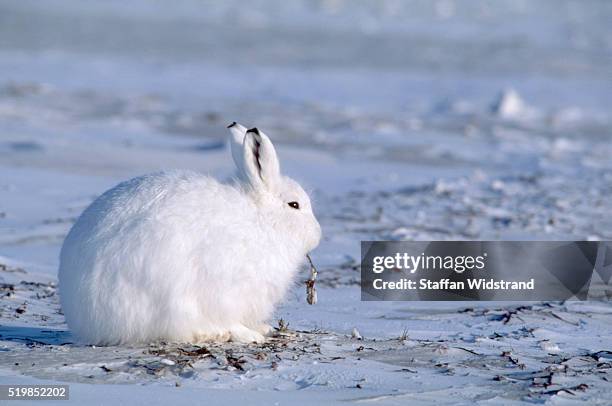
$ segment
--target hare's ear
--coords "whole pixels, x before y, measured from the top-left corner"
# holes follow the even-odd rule
[[[247,129],[239,123],[234,122],[227,127],[230,131],[231,135],[230,140],[230,146],[233,159],[236,166],[238,170],[240,177],[245,177],[246,173],[245,172],[244,164],[243,147],[244,140]]]
[[[267,136],[256,128],[252,128],[246,132],[243,149],[244,159],[244,167],[247,178],[252,187],[256,190],[260,190],[265,189],[269,191],[273,191],[277,190],[280,179],[280,166],[274,146]]]

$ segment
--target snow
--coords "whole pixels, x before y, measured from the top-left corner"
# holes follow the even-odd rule
[[[254,404],[404,403],[471,404],[573,403],[608,404],[611,393],[612,307],[601,279],[589,301],[560,303],[430,302],[361,302],[359,287],[359,241],[363,239],[612,239],[612,169],[610,65],[610,5],[588,6],[569,1],[513,2],[392,2],[293,2],[278,6],[264,1],[256,11],[232,1],[205,4],[190,0],[170,6],[162,2],[78,2],[61,0],[59,7],[29,0],[0,7],[0,338],[0,383],[68,382],[73,403],[224,404],[248,401]],[[296,285],[274,318],[288,323],[264,346],[157,344],[142,348],[74,346],[60,310],[56,291],[58,255],[63,238],[80,212],[98,195],[123,179],[160,169],[189,168],[227,179],[234,174],[224,126],[235,120],[264,129],[278,146],[282,169],[308,187],[325,236],[312,256],[318,268],[318,304],[307,306],[303,284]]]
[[[492,106],[492,112],[502,118],[507,119],[517,119],[524,115],[528,114],[529,110],[524,101],[516,91],[510,88],[502,91]]]

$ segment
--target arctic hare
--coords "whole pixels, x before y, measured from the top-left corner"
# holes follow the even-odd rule
[[[187,171],[162,172],[138,177],[120,184],[101,195],[83,212],[66,237],[60,254],[59,283],[62,308],[69,326],[78,342],[102,345],[148,342],[157,340],[176,341],[230,340],[241,342],[262,342],[270,327],[264,324],[289,288],[308,252],[314,249],[320,241],[321,229],[313,213],[308,195],[294,180],[281,175],[276,152],[270,138],[255,128],[249,130],[234,122],[230,127],[232,156],[238,169],[239,180],[232,184],[223,184],[205,175]]]

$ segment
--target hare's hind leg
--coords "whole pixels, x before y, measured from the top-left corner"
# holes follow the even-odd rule
[[[218,343],[230,341],[231,337],[230,332],[224,332],[226,333],[218,332],[213,333],[211,332],[198,332],[193,334],[193,339],[190,341],[195,344],[202,344],[214,342]]]
[[[265,342],[265,337],[259,332],[240,324],[234,326],[229,330],[230,334],[230,340],[234,342],[246,343],[250,343],[255,342],[259,344]]]

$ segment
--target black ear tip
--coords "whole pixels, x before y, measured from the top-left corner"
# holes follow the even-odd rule
[[[227,127],[228,129],[233,127],[237,124],[235,121],[233,122],[229,125]]]
[[[250,132],[254,133],[258,135],[260,135],[260,134],[259,130],[255,127],[250,129],[246,132]]]

